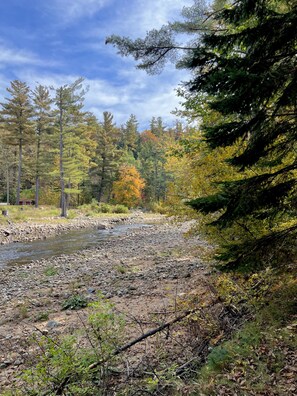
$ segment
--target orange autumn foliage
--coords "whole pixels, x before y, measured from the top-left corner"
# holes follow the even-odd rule
[[[141,194],[143,189],[145,185],[144,181],[137,170],[134,166],[127,165],[123,165],[120,169],[119,179],[113,184],[113,195],[114,199],[117,203],[122,204],[130,208],[135,207],[141,202]]]

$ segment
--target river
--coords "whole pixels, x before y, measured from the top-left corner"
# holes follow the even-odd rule
[[[60,235],[42,240],[37,240],[29,242],[20,242],[2,245],[0,247],[0,269],[8,265],[23,264],[29,263],[33,260],[45,259],[50,258],[64,254],[70,254],[85,249],[98,246],[102,241],[115,239],[119,236],[122,235],[131,230],[136,230],[142,227],[150,226],[147,224],[140,223],[138,224],[119,224],[110,229],[103,230],[94,228],[69,231]]]

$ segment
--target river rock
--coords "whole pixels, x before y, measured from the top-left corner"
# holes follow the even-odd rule
[[[107,225],[105,224],[98,224],[97,229],[99,230],[103,230],[107,229]]]
[[[53,320],[50,320],[46,325],[47,328],[52,329],[56,328],[62,325],[60,324],[62,323],[57,322]]]

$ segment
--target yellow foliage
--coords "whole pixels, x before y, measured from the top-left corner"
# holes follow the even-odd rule
[[[118,203],[128,206],[129,208],[137,206],[141,201],[141,194],[143,189],[145,185],[144,181],[135,167],[127,165],[123,165],[120,169],[119,179],[113,184],[113,194],[114,200]]]

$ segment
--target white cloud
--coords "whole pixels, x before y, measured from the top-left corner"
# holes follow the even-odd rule
[[[114,116],[115,122],[120,125],[126,122],[131,114],[135,114],[140,124],[140,130],[149,126],[149,122],[154,115],[156,117],[161,116],[164,122],[171,123],[175,118],[170,112],[179,106],[180,99],[175,95],[176,84],[175,79],[166,81],[162,76],[148,76],[143,71],[131,70],[122,71],[121,75],[125,81],[119,85],[112,81],[98,78],[94,79],[85,79],[84,84],[90,87],[85,97],[85,109],[94,113],[99,120],[102,120],[102,115],[103,111],[110,111]],[[58,75],[54,74],[45,76],[36,74],[32,71],[27,70],[22,72],[18,77],[23,81],[31,82],[33,88],[37,83],[47,86],[58,87],[67,84],[73,83],[79,76],[73,75]]]
[[[48,6],[49,10],[55,14],[56,18],[64,22],[68,23],[86,16],[88,17],[92,16],[104,7],[110,4],[114,0],[52,0]]]
[[[16,49],[8,48],[4,45],[0,45],[0,65],[14,65],[12,66],[19,65],[23,65],[27,64],[32,65],[42,65],[43,61],[39,58],[34,53],[27,51]]]
[[[119,124],[126,122],[131,113],[135,114],[142,128],[149,125],[150,118],[155,117],[161,116],[165,122],[172,122],[175,117],[171,113],[175,108],[179,107],[180,98],[177,97],[175,91],[177,83],[185,73],[179,72],[179,79],[177,81],[175,71],[168,75],[166,81],[163,76],[149,76],[142,71],[132,70],[121,71],[121,76],[125,79],[125,83],[118,86],[105,80],[87,80],[86,83],[91,87],[86,97],[86,105],[100,120],[103,111],[111,111],[114,115],[115,121]]]
[[[147,31],[153,29],[158,29],[163,25],[176,19],[180,19],[180,14],[183,7],[192,4],[193,0],[184,0],[181,5],[180,0],[135,0],[131,6],[131,12],[126,14],[121,23],[113,26],[114,32],[116,34],[120,34],[127,35],[132,38],[141,37],[146,34]]]
[[[115,8],[111,25],[110,20],[98,22],[97,26],[86,27],[84,34],[88,37],[102,38],[112,34],[123,35],[133,38],[142,37],[151,29],[158,29],[163,25],[174,20],[179,20],[182,9],[185,6],[192,5],[193,0],[183,0],[183,4],[178,0],[125,0]],[[131,11],[127,13],[127,7]]]

